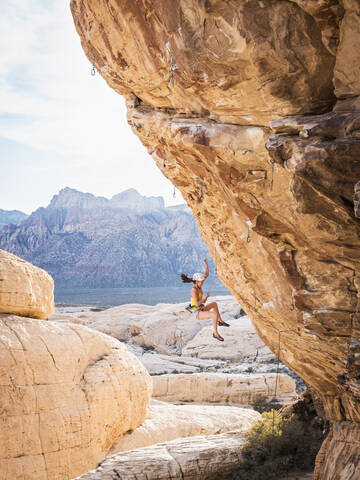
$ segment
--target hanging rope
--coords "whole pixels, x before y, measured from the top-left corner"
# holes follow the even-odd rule
[[[166,152],[164,152],[163,163],[163,168],[166,168]]]
[[[214,284],[215,279],[217,275],[217,252],[215,244],[214,247],[214,252],[215,250],[214,257],[214,272],[213,277],[211,282],[210,287],[208,291],[208,295],[210,295],[212,288]]]
[[[93,61],[92,65],[91,74],[93,76],[95,76],[96,72],[95,65],[95,54],[93,57]]]
[[[272,164],[271,173],[270,190],[271,191],[273,190],[274,174],[274,167],[275,163],[273,159],[271,159],[271,166]]]
[[[277,395],[277,391],[279,382],[280,366],[280,362],[281,342],[281,333],[295,331],[297,331],[297,329],[293,329],[279,330],[274,327],[278,332],[278,347],[276,375],[274,393],[274,397],[271,402],[276,402],[278,401],[276,397]],[[274,430],[275,415],[275,411],[273,408],[272,415],[272,427]]]

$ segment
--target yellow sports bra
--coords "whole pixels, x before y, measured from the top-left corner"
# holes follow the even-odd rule
[[[197,310],[201,309],[201,306],[197,306],[195,301],[192,296],[191,299],[190,305],[192,308],[192,310]],[[203,298],[203,294],[201,292],[198,297],[198,300],[201,300]]]

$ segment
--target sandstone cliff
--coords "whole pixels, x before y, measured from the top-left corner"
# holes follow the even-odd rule
[[[0,232],[0,248],[19,256],[48,271],[54,278],[56,287],[96,288],[113,287],[141,287],[171,285],[179,285],[179,273],[183,270],[192,274],[194,268],[203,268],[202,258],[209,257],[209,252],[200,235],[195,221],[186,205],[165,208],[163,197],[143,197],[134,189],[125,190],[109,199],[67,188],[55,195],[48,206],[37,210],[18,226],[12,225],[5,226]]]
[[[201,233],[213,255],[217,250],[219,275],[249,315],[264,342],[321,396],[332,430],[318,459],[316,479],[356,479],[359,475],[359,449],[355,439],[360,430],[359,313],[359,263],[360,257],[359,188],[354,189],[360,177],[360,55],[358,45],[360,38],[360,3],[355,0],[292,1],[276,0],[181,0],[168,7],[166,0],[129,2],[86,0],[72,0],[71,5],[75,24],[85,52],[109,85],[127,98],[129,122],[161,170],[181,191],[198,222]]]

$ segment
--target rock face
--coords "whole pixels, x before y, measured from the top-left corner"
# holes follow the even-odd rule
[[[127,190],[109,199],[71,189],[65,188],[55,195],[48,206],[35,211],[19,225],[7,225],[0,233],[0,248],[15,254],[48,271],[53,277],[57,287],[95,288],[112,287],[137,287],[179,285],[181,271],[192,274],[197,267],[203,269],[203,257],[209,257],[209,253],[200,235],[195,222],[187,205],[165,208],[163,197],[143,197],[134,189]]]
[[[316,479],[327,479],[330,471],[334,478],[353,479],[360,475],[355,456],[342,456],[342,440],[349,438],[348,450],[358,448],[350,431],[360,433],[360,334],[359,294],[360,224],[353,211],[358,212],[358,195],[355,186],[360,177],[360,114],[359,51],[356,40],[360,35],[360,4],[356,0],[292,1],[274,0],[180,1],[172,8],[163,0],[154,3],[83,0],[72,0],[72,13],[85,52],[111,87],[127,98],[129,122],[161,170],[181,191],[198,222],[201,233],[214,256],[217,251],[219,276],[249,315],[264,343],[321,396],[333,432],[326,442],[323,465],[316,470]]]
[[[133,431],[126,434],[112,447],[111,454],[126,451],[176,439],[201,435],[219,434],[231,431],[243,432],[250,428],[262,416],[257,412],[250,409],[226,406],[190,405],[172,405],[168,403],[152,400],[145,422]]]
[[[233,473],[241,470],[241,458],[240,449],[244,442],[242,433],[234,432],[215,435],[193,437],[175,440],[110,456],[100,463],[98,468],[73,480],[138,480],[142,479],[155,480],[225,480]]]
[[[7,252],[0,250],[0,313],[10,313],[23,316],[44,319],[53,313],[54,309],[54,294],[53,296],[54,283],[51,277],[48,273],[21,259]]]
[[[77,325],[59,325],[53,322],[42,322],[10,315],[0,315],[0,473],[1,480],[47,480],[60,479],[69,480],[95,467],[106,455],[122,434],[137,427],[145,418],[147,406],[150,400],[151,382],[149,376],[138,360],[118,341],[102,334]]]
[[[296,396],[295,387],[295,382],[292,378],[285,374],[277,375],[273,373],[248,375],[244,374],[206,373],[197,373],[193,374],[188,374],[162,375],[153,377],[153,397],[164,401],[175,402],[222,403],[228,403],[248,405],[254,402],[257,398],[266,396],[269,400],[275,397],[281,402],[289,401]]]

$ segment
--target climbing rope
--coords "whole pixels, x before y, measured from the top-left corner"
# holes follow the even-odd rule
[[[279,382],[280,362],[281,342],[281,333],[295,331],[297,331],[297,329],[291,329],[279,330],[275,327],[274,327],[278,332],[278,349],[277,362],[276,375],[274,393],[274,398],[273,396],[272,402],[276,402],[277,400],[276,395],[277,397],[277,391]],[[274,430],[275,415],[275,411],[273,408],[272,415],[272,427]]]
[[[208,291],[208,295],[210,295],[212,288],[214,284],[215,279],[217,275],[217,253],[216,246],[214,246],[214,252],[215,250],[214,257],[214,272],[213,277],[211,282],[210,287]]]
[[[93,76],[95,76],[96,72],[95,65],[95,54],[93,57],[93,61],[92,65],[91,74]]]

